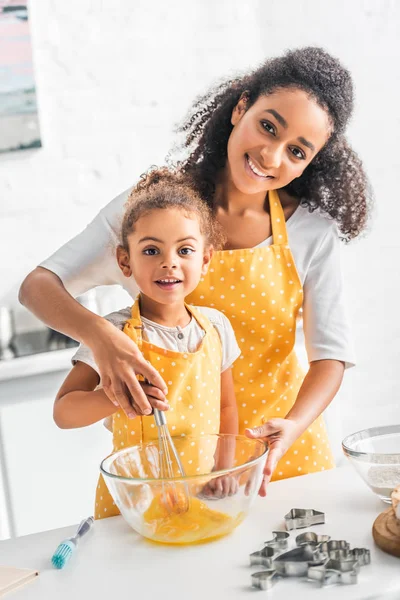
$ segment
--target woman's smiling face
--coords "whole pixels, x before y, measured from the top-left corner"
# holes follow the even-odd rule
[[[233,111],[231,121],[234,126],[228,141],[227,154],[228,158],[226,174],[238,191],[247,194],[254,194],[284,187],[300,175],[328,140],[332,130],[327,111],[320,106],[303,90],[292,88],[281,88],[268,95],[263,95],[246,111],[246,99],[241,99]]]

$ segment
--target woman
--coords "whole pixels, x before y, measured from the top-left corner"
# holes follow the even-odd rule
[[[349,331],[345,315],[338,254],[339,235],[347,241],[357,236],[365,226],[368,210],[368,186],[361,164],[343,135],[353,109],[353,89],[350,75],[337,60],[319,48],[303,48],[270,60],[250,75],[227,82],[197,101],[183,127],[190,156],[176,167],[193,178],[204,201],[210,205],[228,237],[224,251],[215,253],[209,272],[188,301],[217,308],[231,320],[242,354],[233,370],[239,413],[239,430],[251,436],[267,437],[270,447],[261,494],[265,494],[266,486],[276,466],[275,479],[333,467],[333,461],[320,415],[339,389],[345,366],[353,363]],[[154,386],[148,394],[163,401],[167,387],[159,374],[145,363],[134,343],[99,316],[89,313],[72,298],[97,285],[124,283],[110,249],[110,241],[117,245],[118,226],[127,192],[108,204],[88,227],[29,275],[21,287],[20,300],[45,323],[88,345],[95,357],[107,395],[129,415],[144,414],[150,407],[134,373],[142,373]],[[301,308],[303,313],[305,338],[310,368],[305,378],[293,351],[296,323]],[[138,291],[128,288],[133,297]]]

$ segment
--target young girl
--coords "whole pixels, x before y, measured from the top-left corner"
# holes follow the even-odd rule
[[[133,306],[105,317],[133,340],[139,347],[145,359],[161,373],[168,386],[165,398],[156,387],[144,382],[140,384],[151,406],[168,412],[168,425],[173,435],[201,435],[205,433],[238,433],[238,421],[231,366],[240,354],[231,325],[223,314],[212,308],[199,308],[187,305],[184,300],[196,287],[208,270],[213,248],[221,243],[221,231],[212,218],[211,212],[188,184],[163,170],[153,172],[132,191],[122,225],[121,244],[117,249],[117,262],[125,278],[134,278],[140,292]],[[62,428],[83,427],[113,414],[113,450],[158,438],[153,415],[130,419],[110,401],[103,388],[96,389],[100,381],[99,371],[89,347],[81,346],[74,357],[75,364],[61,387],[54,404],[54,420]],[[104,482],[100,476],[96,497],[96,518],[108,517],[118,513]],[[152,413],[149,407],[144,414]]]
[[[222,311],[230,319],[243,353],[232,369],[239,412],[239,432],[265,437],[270,444],[262,493],[273,473],[276,479],[305,474],[334,466],[321,414],[334,397],[341,383],[345,367],[354,363],[350,332],[346,315],[339,255],[339,237],[349,241],[363,231],[368,215],[369,190],[363,167],[344,136],[353,108],[353,89],[350,73],[322,48],[297,49],[270,60],[245,76],[230,80],[197,100],[183,128],[188,156],[177,168],[192,176],[204,203],[210,206],[227,237],[224,249],[214,254],[210,268],[189,300],[196,305],[212,306]],[[23,283],[20,299],[48,325],[86,343],[93,351],[103,379],[108,381],[107,394],[129,412],[133,407],[149,406],[134,374],[146,370],[146,377],[162,392],[165,384],[156,370],[148,367],[133,343],[100,317],[89,313],[71,297],[96,285],[119,283],[134,293],[108,257],[107,248],[115,236],[126,195],[122,194],[102,210],[90,226],[38,267]],[[306,376],[301,370],[294,351],[296,320],[302,314],[305,339],[310,366]]]

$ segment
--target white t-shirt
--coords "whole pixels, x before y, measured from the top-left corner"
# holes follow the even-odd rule
[[[343,284],[340,263],[340,242],[336,225],[333,221],[317,211],[310,213],[308,208],[299,206],[287,222],[289,243],[304,290],[303,321],[305,343],[309,361],[332,359],[344,361],[347,367],[354,365],[354,360],[350,330],[345,308]],[[104,207],[90,224],[79,234],[68,242],[40,265],[58,275],[69,293],[75,297],[97,286],[119,284],[134,298],[139,291],[133,278],[124,277],[117,263],[114,250],[119,241],[119,233],[124,211],[124,205],[132,188],[129,188]],[[262,242],[259,246],[267,246],[272,244],[272,236]]]
[[[187,352],[191,353],[197,350],[205,334],[203,329],[193,317],[188,325],[184,327],[165,327],[141,316],[143,328],[143,338],[156,346],[170,350],[183,353]],[[222,356],[221,365],[221,373],[230,367],[241,354],[231,323],[225,315],[216,309],[205,307],[197,307],[198,311],[207,317],[218,333],[221,341]],[[99,373],[92,351],[82,343],[72,358],[73,365],[78,361],[86,363]],[[104,317],[109,321],[122,330],[127,320],[131,318],[131,308],[127,307],[119,311],[114,312]]]

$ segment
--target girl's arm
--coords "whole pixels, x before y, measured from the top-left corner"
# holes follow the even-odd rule
[[[221,373],[221,397],[220,420],[220,433],[223,434],[238,434],[238,414],[231,367]],[[218,443],[214,457],[214,466],[213,471],[231,468],[235,464],[236,437],[232,436],[221,437]],[[206,496],[211,497],[215,496],[222,497],[236,493],[238,488],[238,483],[235,477],[225,476],[221,476],[208,482],[201,492]]]
[[[95,370],[83,362],[77,362],[66,378],[58,393],[54,404],[53,415],[55,423],[61,428],[65,429],[70,428],[77,428],[87,426],[99,421],[108,416],[112,415],[117,409],[102,389],[94,391],[99,382],[99,377]]]
[[[42,267],[37,267],[26,277],[21,286],[19,294],[19,301],[37,317],[49,327],[89,346],[94,334],[102,327],[104,319],[84,307],[69,294],[61,280],[56,274]]]
[[[225,433],[238,434],[238,413],[234,389],[233,377],[231,368],[227,368],[221,375],[221,398],[220,421],[220,433]]]

